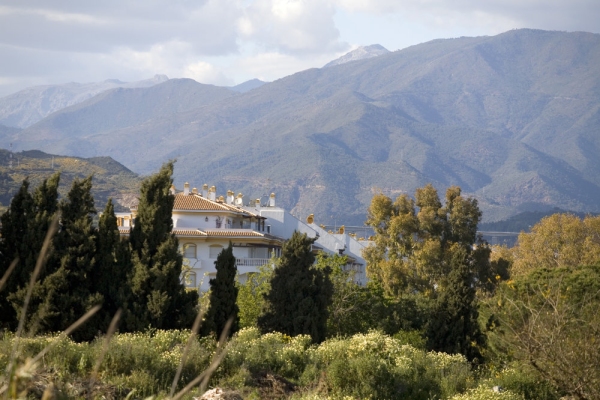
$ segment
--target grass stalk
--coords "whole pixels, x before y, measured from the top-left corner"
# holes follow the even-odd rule
[[[99,369],[108,349],[112,337],[116,331],[118,323],[122,314],[122,310],[119,308],[113,317],[106,333],[103,341],[103,345],[101,353],[96,361],[90,378],[88,394],[88,398],[92,398],[93,386],[95,382]]]
[[[0,281],[0,290],[1,292],[3,288],[18,263],[19,259],[17,257],[10,265]]]
[[[204,315],[204,311],[201,307],[193,324],[192,330],[187,342],[179,365],[170,390],[169,397],[173,397],[174,393],[182,372],[183,367],[187,358],[188,353],[192,343],[194,339],[195,339],[201,325],[201,322]]]
[[[220,364],[226,353],[225,343],[233,322],[233,316],[227,322],[220,336],[218,345],[211,363],[208,368],[204,371],[187,385],[170,400],[178,400],[186,394],[195,386],[200,382],[200,393],[204,392],[210,378]]]

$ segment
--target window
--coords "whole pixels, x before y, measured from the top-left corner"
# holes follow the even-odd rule
[[[197,287],[197,277],[196,272],[195,272],[192,271],[187,273],[183,282],[185,286],[190,287]]]
[[[214,259],[216,259],[220,253],[223,249],[223,246],[217,245],[211,245],[209,248],[209,258]]]
[[[196,253],[196,249],[197,249],[195,244],[190,244],[188,243],[183,245],[184,252],[183,256],[185,257],[183,258],[193,259],[197,258]]]

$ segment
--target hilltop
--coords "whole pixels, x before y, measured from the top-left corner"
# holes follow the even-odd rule
[[[9,169],[10,151],[0,149],[0,210],[9,205],[10,201],[21,185],[23,180],[28,176],[30,183],[30,187],[35,187],[41,183],[43,179],[47,178],[57,171],[61,172],[59,192],[61,196],[65,196],[74,178],[83,178],[93,174],[93,187],[92,192],[94,196],[96,209],[102,210],[110,197],[112,197],[117,209],[123,209],[128,206],[137,198],[141,180],[139,176],[109,157],[98,157],[88,158],[68,157],[48,154],[37,150],[25,151],[13,154],[12,161],[13,166]]]

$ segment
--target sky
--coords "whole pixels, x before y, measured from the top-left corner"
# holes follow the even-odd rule
[[[156,74],[164,74],[171,78],[191,78],[202,83],[231,86],[253,78],[272,81],[305,69],[319,67],[361,45],[380,44],[393,51],[435,39],[468,36],[495,35],[515,28],[531,28],[548,30],[600,32],[600,0],[255,0],[113,0],[91,1],[61,0],[0,0],[0,97],[30,86],[74,82],[86,83],[114,79],[130,82],[149,78]]]

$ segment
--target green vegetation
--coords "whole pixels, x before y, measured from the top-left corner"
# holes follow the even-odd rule
[[[233,247],[231,241],[228,247],[222,250],[215,261],[216,273],[216,277],[210,280],[210,301],[208,310],[203,325],[203,331],[208,334],[220,335],[226,328],[228,320],[232,320],[231,325],[227,333],[230,336],[239,330],[239,308],[237,304],[238,292],[238,288],[236,284],[237,267],[236,266],[236,259],[233,254]]]
[[[198,303],[198,293],[186,291],[180,280],[182,261],[176,237],[171,233],[173,197],[169,192],[173,165],[169,162],[156,174],[143,182],[136,223],[128,241],[121,241],[111,201],[107,205],[98,227],[92,225],[92,217],[96,212],[91,191],[92,177],[74,180],[70,190],[64,199],[57,202],[59,175],[55,174],[45,181],[30,195],[28,180],[24,180],[8,211],[1,216],[0,247],[0,275],[7,278],[2,282],[0,302],[0,323],[2,328],[19,332],[45,333],[65,331],[83,315],[104,304],[104,309],[70,335],[77,341],[92,340],[101,332],[107,332],[111,320],[119,309],[124,318],[120,326],[123,331],[137,331],[149,328],[184,328],[192,326]]]
[[[53,155],[34,150],[14,153],[12,158],[13,168],[9,169],[10,152],[0,148],[0,210],[7,207],[10,203],[12,197],[16,195],[23,180],[27,178],[32,187],[37,187],[46,179],[56,172],[60,172],[62,185],[58,188],[61,196],[66,196],[70,186],[75,179],[81,179],[93,174],[93,182],[92,193],[101,208],[111,198],[122,200],[124,204],[129,204],[131,198],[135,198],[139,190],[141,180],[140,177],[109,157],[79,158]],[[124,210],[123,206],[115,203],[116,210]]]
[[[196,314],[195,310],[198,300],[198,292],[187,292],[180,280],[183,263],[183,258],[178,249],[178,240],[172,232],[173,225],[172,214],[174,195],[169,192],[172,184],[173,162],[164,164],[158,173],[144,180],[142,184],[135,223],[130,235],[133,269],[130,283],[132,292],[132,310],[135,320],[134,330],[142,330],[149,326],[164,329],[179,329],[191,326]]]
[[[258,325],[263,332],[279,332],[292,336],[303,334],[308,334],[316,344],[322,341],[326,338],[327,314],[333,290],[329,275],[329,268],[320,269],[313,267],[315,257],[312,251],[312,245],[316,239],[308,238],[306,234],[301,234],[295,231],[291,238],[286,241],[282,249],[282,256],[279,264],[275,269],[271,280],[270,291],[264,295],[265,301],[265,310],[258,320]]]
[[[0,379],[0,393],[7,398],[54,396],[66,398],[120,398],[124,397],[195,398],[208,387],[220,386],[232,396],[261,399],[490,399],[557,400],[561,398],[592,399],[600,398],[600,352],[597,345],[600,334],[600,227],[600,216],[581,219],[569,214],[547,216],[527,234],[521,234],[516,249],[490,248],[476,238],[475,231],[480,214],[476,200],[463,198],[459,188],[449,188],[444,206],[431,185],[418,190],[415,201],[404,195],[393,201],[381,195],[373,197],[369,221],[377,232],[372,256],[384,249],[386,257],[371,258],[369,270],[374,280],[364,288],[355,284],[345,256],[312,254],[313,239],[297,232],[285,245],[281,257],[242,284],[234,282],[235,266],[231,245],[217,259],[218,274],[201,306],[208,308],[202,329],[212,334],[198,338],[198,324],[188,331],[199,304],[197,293],[186,293],[180,282],[182,259],[171,231],[171,162],[143,183],[136,228],[129,241],[119,240],[112,204],[108,203],[97,229],[90,222],[94,211],[90,178],[75,181],[67,197],[57,203],[57,174],[30,194],[27,180],[3,217],[1,252],[29,260],[34,254],[48,261],[44,271],[24,261],[9,275],[13,264],[1,259],[0,307],[13,307],[14,313],[2,314],[4,331],[0,332],[0,367],[7,372]],[[54,230],[57,213],[63,214],[60,231],[46,241],[38,239]],[[239,312],[241,330],[228,331],[226,321]],[[107,274],[122,274],[125,286],[111,285]],[[71,323],[86,311],[85,323],[75,329]],[[25,331],[15,322],[20,313],[27,317]],[[35,284],[29,283],[32,271],[40,274]],[[117,332],[113,311],[122,318]],[[17,245],[26,237],[32,248]],[[215,337],[220,330],[226,333],[218,344]],[[25,227],[39,230],[33,237]],[[105,304],[106,310],[99,311],[95,304]],[[385,274],[398,278],[390,283]]]

